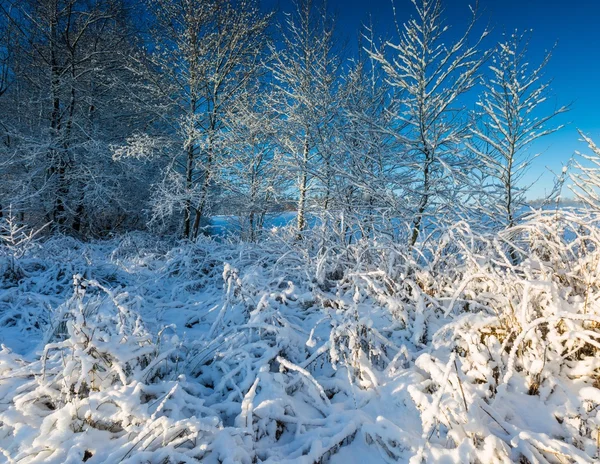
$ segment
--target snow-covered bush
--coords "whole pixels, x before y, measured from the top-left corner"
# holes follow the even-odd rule
[[[216,463],[226,446],[239,442],[236,436],[218,438],[222,427],[220,421],[189,386],[180,370],[181,345],[175,336],[168,337],[161,331],[155,337],[148,332],[136,310],[136,299],[125,293],[115,293],[94,281],[86,281],[75,275],[74,295],[57,310],[41,356],[31,363],[3,346],[0,355],[0,396],[9,401],[0,406],[0,450],[7,459],[23,462],[187,462],[212,456]],[[240,446],[241,453],[226,453],[231,462],[251,462]]]
[[[13,213],[10,208],[6,216],[0,216],[0,276],[6,280],[17,281],[24,276],[26,272],[21,265],[20,261],[32,248],[36,247],[38,237],[43,228],[35,230],[30,229],[27,225],[19,223],[18,218]]]
[[[511,462],[525,459],[529,462],[588,462],[597,453],[600,374],[598,362],[600,310],[594,302],[598,294],[597,275],[600,258],[600,234],[594,218],[565,214],[540,215],[531,216],[523,225],[495,236],[477,236],[464,227],[448,232],[454,245],[464,250],[440,254],[442,262],[435,257],[434,249],[421,251],[434,257],[414,273],[416,292],[420,304],[405,306],[426,329],[415,326],[410,334],[414,343],[419,343],[415,335],[427,333],[422,354],[415,356],[414,364],[420,377],[406,388],[420,413],[422,426],[421,445],[416,454],[410,440],[397,438],[405,432],[387,421],[367,427],[370,442],[378,443],[385,455],[393,458],[436,461],[446,454],[461,462]],[[522,264],[514,266],[503,245],[508,236],[523,255]],[[436,283],[431,286],[423,285],[427,281]]]
[[[590,462],[598,458],[600,388],[600,241],[599,216],[563,211],[532,213],[520,226],[498,233],[480,234],[464,222],[438,229],[412,249],[383,230],[349,240],[342,234],[328,236],[328,230],[344,231],[337,222],[323,223],[305,231],[300,241],[293,228],[274,230],[259,244],[201,239],[196,242],[159,242],[141,234],[93,244],[74,242],[60,252],[62,238],[48,241],[31,258],[44,264],[5,295],[0,314],[14,314],[17,305],[34,314],[45,304],[47,314],[39,319],[40,328],[26,333],[41,338],[37,352],[13,341],[34,318],[23,318],[16,326],[0,329],[7,337],[0,358],[0,449],[8,462],[201,462],[341,462],[361,459],[370,462]],[[69,272],[80,275],[69,286],[44,284]]]

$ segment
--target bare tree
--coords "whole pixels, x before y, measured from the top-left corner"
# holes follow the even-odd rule
[[[339,203],[349,215],[354,215],[365,233],[371,228],[375,227],[375,220],[380,219],[387,215],[396,217],[407,213],[404,205],[404,190],[410,179],[399,160],[397,154],[403,147],[397,143],[397,127],[395,120],[397,102],[381,68],[367,52],[362,51],[362,40],[359,44],[359,56],[344,77],[341,104],[343,110],[339,127],[340,134],[338,146],[343,152],[338,158],[336,169]],[[373,46],[374,42],[370,37],[369,42]]]
[[[179,210],[183,213],[183,236],[191,238],[197,236],[201,221],[209,208],[215,192],[216,175],[225,152],[217,145],[220,131],[224,129],[224,114],[257,75],[266,44],[266,31],[271,16],[262,14],[255,1],[147,0],[153,19],[153,24],[150,30],[152,45],[144,57],[139,57],[134,67],[143,83],[141,87],[146,95],[139,97],[155,116],[154,129],[148,135],[170,141],[160,144],[167,159],[163,180],[155,193],[155,217],[160,218]]]
[[[297,226],[299,235],[306,226],[306,210],[310,195],[317,182],[321,184],[325,209],[331,193],[331,155],[329,145],[338,110],[336,103],[339,82],[337,73],[341,61],[335,51],[334,22],[328,15],[324,5],[317,5],[311,0],[297,0],[293,14],[288,15],[281,31],[282,46],[278,49],[273,48],[274,57],[271,68],[276,89],[272,102],[272,108],[280,117],[280,126],[277,131],[279,145],[288,158],[290,172],[297,176]]]
[[[499,44],[494,53],[489,67],[490,75],[483,79],[484,90],[477,104],[479,109],[476,114],[477,123],[471,124],[471,132],[475,139],[469,143],[469,147],[479,158],[483,165],[484,172],[491,177],[491,183],[486,186],[489,203],[488,215],[499,219],[504,227],[513,227],[518,220],[519,209],[525,205],[525,194],[530,186],[522,184],[524,176],[537,154],[533,154],[528,150],[535,141],[560,129],[562,125],[552,126],[548,125],[556,116],[568,110],[568,106],[558,107],[542,112],[544,102],[549,98],[550,82],[543,82],[543,72],[552,54],[547,53],[540,64],[534,68],[530,68],[528,54],[528,37],[515,33]]]
[[[591,155],[584,154],[577,152],[580,160],[575,162],[575,171],[571,173],[569,177],[573,184],[570,188],[576,197],[594,211],[600,211],[600,149],[589,136],[580,131],[580,134],[583,140],[588,146],[592,153]]]
[[[239,217],[244,237],[252,241],[256,240],[258,234],[263,227],[266,214],[275,208],[290,184],[289,177],[285,171],[281,154],[276,145],[276,115],[269,109],[268,102],[272,87],[268,81],[263,83],[254,83],[234,104],[230,105],[225,116],[225,124],[226,130],[222,132],[222,145],[227,155],[221,167],[222,171],[219,176],[219,182],[225,188],[229,214],[234,214]]]
[[[15,39],[14,25],[6,14],[0,16],[0,100],[4,96],[13,80],[14,53],[15,49],[14,43]],[[0,220],[4,215],[3,202],[7,194],[10,189],[8,180],[9,176],[9,167],[12,163],[8,155],[11,145],[11,135],[8,121],[6,116],[0,118],[0,171],[5,180],[4,184],[0,189]]]
[[[416,16],[401,27],[397,26],[397,42],[387,41],[383,47],[374,47],[370,52],[371,56],[382,65],[389,83],[397,90],[398,110],[396,117],[399,130],[398,137],[404,147],[404,167],[414,173],[410,188],[415,204],[409,243],[414,246],[422,226],[424,217],[432,206],[452,193],[452,183],[465,169],[459,155],[459,147],[468,134],[467,127],[460,117],[459,97],[476,85],[478,71],[485,59],[485,54],[480,53],[479,45],[488,32],[484,32],[471,44],[470,40],[476,21],[476,13],[472,10],[471,20],[464,34],[450,46],[444,45],[447,29],[443,22],[442,0],[413,0],[416,10]]]
[[[46,218],[62,229],[80,231],[85,220],[87,227],[93,227],[94,217],[102,209],[104,214],[119,202],[122,193],[112,180],[115,172],[108,150],[110,140],[128,122],[121,116],[125,111],[127,98],[115,98],[117,74],[124,71],[121,50],[127,47],[127,35],[130,29],[125,3],[120,0],[3,0],[0,4],[0,13],[16,32],[14,65],[11,74],[15,81],[2,103],[18,109],[18,117],[10,124],[13,142],[10,151],[14,166],[20,166],[24,183],[28,185],[32,214],[45,213]]]

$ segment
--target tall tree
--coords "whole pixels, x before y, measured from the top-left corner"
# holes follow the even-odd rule
[[[121,0],[1,0],[0,12],[18,33],[12,74],[16,83],[1,103],[18,109],[19,116],[12,121],[10,130],[13,135],[13,143],[10,149],[13,166],[21,165],[24,181],[29,187],[30,210],[33,215],[43,212],[48,220],[64,230],[80,230],[86,216],[88,227],[95,220],[94,216],[101,208],[105,214],[110,204],[115,205],[121,193],[115,184],[112,189],[105,181],[112,179],[116,167],[109,157],[108,145],[119,130],[116,121],[124,112],[123,88],[117,90],[116,75],[124,70],[121,51],[127,47],[129,25],[126,4]],[[85,203],[97,210],[86,212]],[[121,91],[120,99],[114,95]],[[110,99],[111,105],[104,105]]]
[[[145,94],[139,98],[155,116],[153,130],[139,136],[124,153],[139,155],[134,152],[142,147],[144,141],[154,138],[153,147],[160,147],[167,160],[163,178],[154,195],[154,218],[161,218],[181,211],[183,235],[190,238],[197,236],[201,222],[215,197],[217,176],[225,153],[217,144],[220,132],[224,130],[224,116],[227,110],[245,90],[261,69],[261,61],[266,45],[266,31],[271,16],[263,14],[255,1],[181,0],[147,0],[152,20],[150,31],[150,43],[144,56],[138,58],[135,66]]]
[[[220,182],[226,192],[228,209],[226,213],[238,216],[242,227],[242,235],[251,241],[255,241],[263,226],[267,212],[272,211],[283,197],[290,183],[289,177],[285,171],[281,154],[276,145],[277,115],[270,111],[269,103],[272,87],[270,81],[256,83],[230,106],[225,116],[225,129],[222,133],[221,144],[227,155],[219,176]]]
[[[487,187],[488,207],[488,215],[498,219],[503,227],[513,227],[518,220],[518,212],[525,204],[525,195],[530,185],[522,185],[523,178],[537,154],[531,153],[529,149],[534,142],[560,129],[561,125],[549,125],[556,116],[568,110],[568,106],[555,107],[545,110],[544,102],[548,100],[550,89],[550,81],[543,82],[543,72],[552,55],[548,52],[537,67],[531,68],[528,55],[528,35],[514,33],[498,45],[493,54],[488,76],[483,79],[484,90],[477,104],[476,120],[480,123],[470,125],[474,140],[468,146],[477,154],[491,180]]]
[[[273,49],[274,57],[271,66],[275,88],[272,107],[279,116],[278,143],[289,160],[288,167],[297,177],[297,225],[299,236],[306,225],[306,212],[312,189],[319,183],[321,187],[323,206],[327,208],[331,190],[331,147],[333,128],[338,114],[337,101],[339,78],[340,59],[335,49],[334,22],[328,14],[325,5],[317,5],[311,0],[297,0],[293,13],[287,16],[284,25],[280,30],[281,46]]]
[[[396,102],[391,88],[385,80],[381,69],[368,54],[362,52],[362,43],[359,43],[359,57],[344,76],[341,102],[342,110],[339,147],[343,151],[336,165],[336,173],[338,177],[338,201],[349,215],[354,215],[364,231],[375,226],[374,221],[388,213],[395,216],[406,212],[403,206],[403,190],[410,179],[398,163],[397,153],[402,147],[397,144],[394,120]]]
[[[460,157],[460,147],[468,134],[467,126],[461,118],[460,113],[463,108],[459,98],[476,84],[478,72],[486,56],[478,50],[486,31],[470,42],[476,20],[476,13],[472,10],[472,18],[464,34],[450,46],[446,46],[447,28],[443,21],[442,0],[413,0],[416,16],[397,29],[397,41],[386,41],[383,47],[374,47],[370,52],[372,57],[382,65],[388,81],[397,91],[398,109],[396,116],[399,132],[397,136],[404,147],[404,167],[415,174],[410,186],[412,201],[415,201],[409,244],[414,245],[418,238],[425,216],[432,206],[446,201],[453,192],[452,181],[466,169]]]

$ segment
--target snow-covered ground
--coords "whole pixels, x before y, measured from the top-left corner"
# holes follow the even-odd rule
[[[600,231],[591,218],[571,213],[539,213],[517,229],[494,235],[476,235],[462,222],[412,251],[381,237],[348,245],[324,240],[317,230],[300,243],[282,228],[257,245],[202,239],[195,244],[171,242],[139,233],[99,243],[82,243],[70,238],[54,237],[14,258],[15,249],[2,248],[0,301],[0,463],[179,463],[328,462],[332,463],[423,462],[464,463],[588,463],[598,460],[600,441]],[[512,265],[509,242],[520,264]]]

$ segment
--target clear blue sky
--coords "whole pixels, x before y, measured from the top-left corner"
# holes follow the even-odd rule
[[[534,163],[525,180],[530,182],[541,176],[540,180],[532,188],[529,195],[532,199],[542,196],[545,190],[550,188],[552,176],[546,171],[546,165],[557,173],[575,150],[586,151],[586,146],[579,141],[578,128],[600,142],[600,26],[600,0],[479,0],[480,27],[488,26],[493,30],[486,45],[491,46],[506,32],[533,30],[530,46],[531,64],[537,64],[546,50],[550,49],[557,43],[552,59],[546,70],[546,77],[552,80],[552,101],[548,102],[548,106],[572,103],[571,111],[558,117],[555,122],[568,125],[558,132],[541,140],[531,150],[542,154]],[[375,31],[378,36],[389,37],[393,31],[392,0],[328,0],[329,9],[337,14],[339,35],[349,40],[352,46],[355,42],[355,38],[363,23],[368,22],[371,15]],[[469,18],[469,5],[475,5],[475,0],[445,0],[446,24],[459,34]],[[413,14],[413,6],[410,0],[394,0],[398,19],[401,24]],[[281,11],[291,10],[291,0],[265,0],[265,6],[278,5]]]

